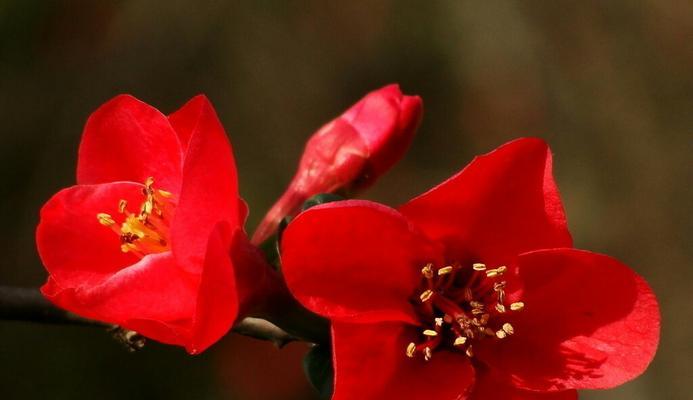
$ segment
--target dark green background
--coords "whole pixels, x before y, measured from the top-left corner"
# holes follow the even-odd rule
[[[423,95],[426,111],[424,122],[409,154],[364,197],[396,205],[456,172],[476,154],[485,152],[513,138],[530,134],[546,138],[555,152],[555,171],[577,247],[608,253],[626,262],[650,282],[662,303],[663,333],[659,354],[646,375],[616,390],[584,394],[586,399],[681,399],[690,394],[691,326],[691,175],[693,75],[693,3],[685,1],[389,1],[303,1],[96,1],[0,0],[0,285],[38,286],[46,278],[32,242],[39,207],[52,193],[73,183],[76,153],[82,127],[90,112],[117,93],[130,93],[169,113],[199,92],[206,93],[214,103],[236,149],[242,193],[251,206],[250,227],[254,226],[290,178],[307,136],[366,92],[389,82],[400,82],[406,92]],[[126,354],[102,332],[89,328],[44,326],[0,321],[0,398],[98,399],[260,399],[307,398],[297,362],[302,347],[276,353],[262,343],[228,338],[201,356],[189,357],[181,350],[153,344],[140,354]]]

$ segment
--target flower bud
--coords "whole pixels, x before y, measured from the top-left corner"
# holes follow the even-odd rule
[[[422,102],[419,96],[404,96],[396,83],[371,92],[341,115],[322,127],[308,140],[296,174],[287,189],[266,215],[253,236],[252,241],[256,244],[261,243],[275,232],[280,221],[283,217],[296,214],[300,209],[302,203],[315,194],[341,192],[353,193],[368,187],[398,161],[407,149],[420,122],[422,114]]]

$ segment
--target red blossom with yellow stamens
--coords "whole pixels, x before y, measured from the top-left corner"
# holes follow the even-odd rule
[[[253,266],[257,253],[249,246],[243,228],[247,208],[239,197],[235,162],[230,144],[212,106],[204,96],[196,96],[176,112],[167,117],[154,108],[130,96],[121,95],[106,103],[91,115],[86,125],[80,146],[77,170],[77,184],[56,194],[43,207],[36,237],[40,256],[49,274],[48,282],[42,287],[43,294],[56,305],[85,317],[119,325],[161,342],[183,346],[191,353],[201,352],[227,332],[246,303],[245,281],[257,281],[264,270]]]
[[[574,249],[557,189],[552,176],[552,157],[545,143],[537,139],[518,139],[478,158],[458,174],[396,210],[377,203],[353,200],[316,206],[299,215],[285,230],[281,244],[283,270],[291,292],[309,309],[331,319],[335,373],[334,400],[407,399],[576,399],[576,389],[611,388],[640,375],[652,360],[659,340],[659,312],[656,298],[645,281],[619,261],[604,255]]]

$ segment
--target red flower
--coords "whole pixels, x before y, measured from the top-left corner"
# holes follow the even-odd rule
[[[204,96],[197,96],[168,118],[152,107],[130,96],[121,95],[105,104],[92,114],[86,125],[79,151],[77,185],[60,191],[44,205],[37,231],[37,246],[42,260],[50,275],[42,290],[43,294],[56,305],[83,316],[119,325],[161,342],[185,346],[189,353],[201,352],[227,332],[236,318],[245,298],[235,275],[244,269],[243,279],[255,279],[257,275],[247,274],[255,257],[242,229],[247,209],[238,194],[235,162],[229,142],[212,106]]]
[[[350,108],[343,114],[321,128],[311,137],[307,143],[296,174],[286,191],[266,215],[253,236],[253,243],[259,244],[273,234],[282,218],[288,215],[295,215],[306,200],[312,196],[321,193],[331,193],[342,190],[351,192],[364,189],[373,183],[399,160],[408,148],[421,119],[422,111],[422,102],[418,96],[404,96],[396,84],[392,84],[370,93]]]
[[[575,389],[614,387],[641,374],[653,358],[659,338],[659,313],[656,298],[644,280],[620,262],[604,255],[573,249],[559,195],[551,173],[551,155],[546,145],[538,139],[520,139],[478,158],[457,175],[396,210],[368,201],[344,201],[317,206],[299,215],[285,231],[282,242],[283,270],[292,293],[308,308],[332,320],[335,372],[335,399],[534,399],[575,399]]]

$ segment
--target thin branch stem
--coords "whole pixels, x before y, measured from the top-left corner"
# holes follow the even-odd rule
[[[91,326],[109,327],[110,325],[101,322],[83,318],[77,315],[58,308],[53,305],[40,294],[39,290],[35,289],[0,286],[0,320],[28,321],[52,324],[67,324]]]
[[[51,324],[66,324],[99,327],[113,329],[114,325],[84,318],[56,307],[42,296],[39,290],[35,289],[0,286],[0,320],[26,321]],[[273,342],[276,346],[281,348],[288,343],[298,339],[270,322],[260,318],[247,317],[240,321],[234,326],[233,331],[239,334],[259,339]]]

